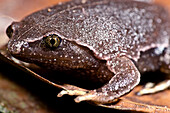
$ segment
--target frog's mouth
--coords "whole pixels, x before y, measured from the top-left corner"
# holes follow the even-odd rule
[[[95,57],[93,52],[87,48],[79,45],[77,43],[69,41],[63,40],[58,48],[52,49],[48,47],[45,45],[44,44],[43,40],[39,40],[32,42],[26,42],[22,40],[20,41],[16,41],[10,40],[8,44],[8,50],[12,56],[13,56],[18,59],[29,63],[33,63],[50,69],[59,70],[57,69],[61,70],[82,69],[88,69],[98,67],[99,65],[100,60]]]

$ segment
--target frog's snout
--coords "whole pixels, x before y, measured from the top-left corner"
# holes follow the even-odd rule
[[[10,40],[8,43],[8,51],[13,55],[15,55],[21,53],[23,50],[22,46],[23,47],[24,47],[28,45],[28,43],[22,40],[17,41],[19,40]]]
[[[8,44],[7,48],[8,46],[8,51],[12,54],[18,54],[22,51],[21,50],[22,45],[28,45],[25,43],[28,43],[22,40],[19,40],[17,36],[18,32],[18,30],[21,25],[19,22],[14,22],[9,26],[8,27],[6,30],[6,33],[10,40],[9,40]]]

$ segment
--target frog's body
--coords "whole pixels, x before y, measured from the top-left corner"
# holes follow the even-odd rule
[[[109,81],[108,83],[99,89],[93,90],[77,99],[92,100],[101,103],[107,103],[125,94],[135,87],[140,82],[140,75],[139,71],[142,72],[159,69],[163,65],[169,68],[170,56],[169,52],[170,23],[167,12],[160,6],[141,2],[125,0],[119,1],[121,0],[75,0],[73,1],[51,7],[32,14],[24,19],[20,22],[14,23],[8,28],[7,33],[11,38],[8,44],[8,48],[10,53],[17,58],[28,62],[32,62],[38,65],[55,70],[71,70],[73,69],[77,70],[81,69],[86,70],[88,75],[90,71],[91,78],[103,81]],[[57,47],[47,46],[45,42],[47,37],[57,37]],[[12,28],[13,34],[8,33]],[[144,61],[149,59],[149,66],[147,62]],[[53,41],[49,42],[54,44]]]

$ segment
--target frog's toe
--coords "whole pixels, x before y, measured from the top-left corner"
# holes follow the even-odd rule
[[[143,89],[138,92],[137,91],[137,95],[142,95],[156,93],[164,90],[170,87],[170,80],[166,80],[162,82],[161,82],[158,84],[154,86],[154,84],[148,83],[150,84],[146,84],[146,85]]]
[[[84,95],[76,97],[75,100],[75,102],[80,103],[78,102],[85,101],[90,101],[95,103],[96,104],[100,104],[111,103],[117,101],[117,99],[112,99],[112,97],[105,95],[104,95],[101,93],[96,92],[96,90],[93,90],[88,93]]]
[[[71,95],[71,96],[75,95],[76,96],[85,95],[88,91],[88,90],[81,88],[78,87],[73,85],[66,84],[63,86],[63,90],[56,96],[59,97],[63,97],[61,96],[68,94],[66,95]]]
[[[87,94],[86,93],[86,91],[76,90],[63,90],[56,96],[59,97],[63,97],[61,96],[68,94],[66,95],[74,96],[72,95],[78,96]]]
[[[93,91],[90,92],[84,95],[76,97],[75,100],[75,102],[80,103],[78,102],[85,101],[91,101],[97,98],[95,97],[97,96],[95,92]]]

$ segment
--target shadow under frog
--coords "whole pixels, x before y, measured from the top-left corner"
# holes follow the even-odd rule
[[[82,76],[88,75],[89,79],[98,80],[102,82],[108,82],[100,88],[88,91],[84,89],[69,85],[68,89],[61,91],[58,96],[61,96],[65,94],[73,95],[77,95],[76,102],[85,101],[90,101],[102,104],[111,102],[129,92],[140,82],[140,73],[157,70],[162,67],[166,67],[166,70],[169,70],[170,55],[169,53],[170,49],[169,44],[170,28],[168,14],[163,7],[154,4],[134,1],[103,0],[76,0],[59,4],[34,13],[26,17],[19,22],[14,22],[7,28],[7,34],[10,39],[8,45],[9,52],[15,57],[26,62],[33,63],[46,68],[46,69],[53,70],[68,71],[73,70]]]

